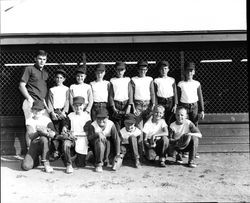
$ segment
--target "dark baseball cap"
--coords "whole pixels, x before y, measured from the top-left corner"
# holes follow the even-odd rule
[[[40,100],[36,100],[33,102],[32,109],[41,110],[45,109],[44,102]]]
[[[73,99],[73,104],[84,104],[85,100],[83,97],[79,96],[75,97]]]
[[[86,74],[86,69],[87,69],[86,65],[84,65],[76,69],[76,73]]]
[[[164,67],[169,66],[169,62],[167,61],[161,61],[157,64],[158,68],[159,69],[160,69]]]
[[[106,70],[105,65],[105,64],[100,63],[96,65],[95,70],[96,71],[105,71]]]
[[[184,69],[187,70],[195,70],[195,63],[193,62],[186,62],[184,66]]]
[[[128,114],[126,114],[124,118],[124,123],[135,124],[136,122],[135,115],[130,113]]]
[[[96,113],[96,117],[99,118],[104,118],[108,117],[108,113],[107,109],[103,108],[99,109]]]
[[[141,60],[137,62],[137,67],[138,69],[143,68],[148,66],[148,62],[143,60]]]
[[[125,63],[121,61],[117,61],[115,64],[115,68],[118,70],[124,70],[126,68],[126,64]]]
[[[66,71],[61,68],[55,71],[57,72],[54,73],[58,74],[62,74],[65,78],[67,74]]]

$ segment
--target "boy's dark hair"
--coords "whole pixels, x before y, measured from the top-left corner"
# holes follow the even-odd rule
[[[43,50],[38,50],[36,53],[36,57],[39,56],[47,56],[47,52]]]
[[[168,68],[169,66],[169,62],[167,61],[161,61],[159,62],[158,62],[156,66],[158,70],[161,70],[162,68],[167,66]]]
[[[176,112],[179,111],[183,109],[187,111],[187,110],[188,109],[183,106],[179,106],[176,108]]]

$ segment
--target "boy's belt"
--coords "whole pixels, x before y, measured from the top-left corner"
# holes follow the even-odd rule
[[[173,97],[163,98],[165,97],[157,97],[158,103],[168,103],[172,101],[173,99]]]
[[[193,103],[184,103],[180,102],[180,106],[188,107],[189,108],[197,105],[197,102]]]
[[[150,104],[150,100],[135,100],[135,104],[138,105],[149,105]]]

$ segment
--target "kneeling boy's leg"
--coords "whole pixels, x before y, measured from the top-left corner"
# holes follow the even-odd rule
[[[64,140],[63,143],[62,149],[63,147],[64,160],[63,160],[65,165],[67,166],[68,165],[72,165],[71,149],[73,146],[74,148],[74,143],[70,140]]]
[[[38,140],[33,140],[30,145],[29,149],[22,162],[21,167],[23,170],[27,170],[26,171],[31,169],[37,166],[39,164],[35,164],[39,162],[39,154],[41,153]]]
[[[94,149],[95,161],[95,165],[97,166],[101,166],[103,165],[103,161],[105,149],[106,148],[105,143],[100,139],[98,138],[92,141],[95,143],[93,143]]]
[[[164,137],[160,137],[162,138],[156,141],[156,148],[155,146],[156,154],[161,158],[159,159],[166,158],[167,150],[169,145],[169,141],[167,137],[165,135]]]
[[[133,155],[135,160],[140,158],[140,156],[138,150],[138,146],[137,137],[133,136],[131,136],[128,138],[129,144],[129,146],[132,151]]]

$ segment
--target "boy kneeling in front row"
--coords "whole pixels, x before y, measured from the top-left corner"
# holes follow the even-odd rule
[[[143,128],[143,133],[145,148],[146,158],[151,161],[155,160],[155,154],[160,157],[159,158],[159,164],[162,168],[166,166],[165,162],[166,160],[167,149],[169,144],[168,136],[168,127],[164,119],[163,119],[165,108],[161,105],[156,105],[153,110],[153,114],[148,120],[145,124]]]
[[[50,166],[49,159],[49,144],[52,138],[55,136],[56,132],[54,128],[54,126],[52,122],[48,117],[43,115],[45,110],[44,102],[42,101],[34,101],[31,109],[32,111],[33,116],[31,118],[27,119],[26,123],[27,133],[31,141],[29,149],[21,165],[22,169],[25,170],[29,170],[39,165],[39,156],[41,156],[41,162],[42,162],[44,166],[45,172],[49,173],[53,172],[53,168]]]
[[[117,158],[120,157],[120,138],[114,123],[110,120],[108,118],[108,113],[106,109],[102,108],[96,111],[96,119],[91,124],[89,130],[88,138],[90,143],[90,147],[92,150],[94,154],[95,160],[95,168],[96,172],[101,172],[103,171],[102,167],[103,165],[107,166],[111,166],[109,159],[111,152],[115,152],[115,157],[113,158]]]
[[[121,153],[123,156],[124,157],[127,152],[127,151],[131,151],[134,159],[135,161],[135,167],[137,168],[141,168],[141,165],[139,160],[140,156],[141,153],[142,155],[143,145],[142,147],[143,141],[143,136],[142,132],[139,128],[135,126],[136,120],[136,116],[130,113],[126,115],[125,114],[124,123],[125,127],[124,127],[120,130],[122,142],[121,140]]]
[[[183,152],[189,152],[188,162],[188,166],[194,168],[197,166],[194,161],[198,146],[198,138],[201,138],[202,136],[199,129],[189,120],[187,118],[187,111],[184,107],[180,106],[181,107],[177,107],[175,117],[176,117],[176,121],[170,124],[170,132],[169,136],[170,142],[169,150],[171,155],[175,149],[176,153],[177,152],[176,158],[176,162],[179,163],[183,163],[181,156],[182,151]]]
[[[88,140],[87,138],[88,128],[91,122],[91,118],[89,113],[83,110],[85,101],[84,98],[79,96],[80,97],[74,97],[73,100],[74,112],[71,112],[68,116],[63,125],[62,131],[62,135],[57,139],[63,139],[62,149],[63,153],[62,158],[66,167],[66,173],[73,173],[74,169],[73,170],[72,163],[73,157],[75,157],[75,163],[77,167],[85,167],[86,163],[86,156],[88,152]]]

